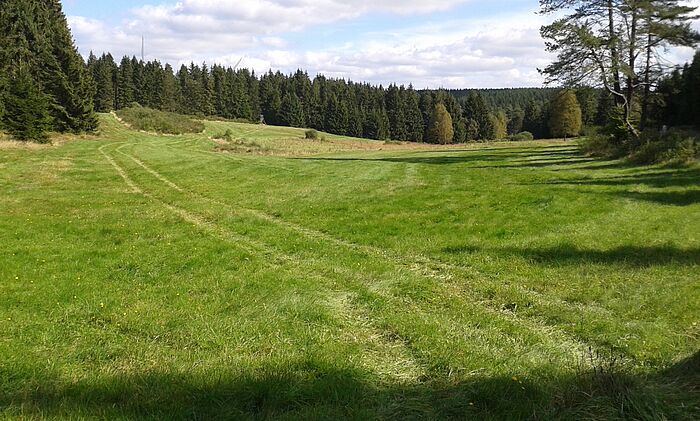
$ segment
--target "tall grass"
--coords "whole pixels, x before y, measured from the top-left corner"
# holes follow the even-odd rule
[[[205,127],[202,122],[194,120],[190,117],[174,113],[161,111],[135,105],[135,106],[117,111],[117,116],[134,129],[163,134],[172,134],[176,135],[190,133],[199,133],[203,131]]]

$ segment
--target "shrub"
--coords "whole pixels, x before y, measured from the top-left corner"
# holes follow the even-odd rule
[[[216,134],[218,135],[213,136],[214,139],[221,140],[225,140],[229,142],[233,141],[233,133],[231,129],[227,129],[224,133]]]
[[[313,129],[310,129],[305,131],[305,138],[308,139],[314,140],[318,139],[319,136],[317,131]]]
[[[525,131],[509,136],[509,140],[514,141],[529,141],[534,140],[534,137],[532,133]]]
[[[149,108],[138,106],[124,109],[117,111],[117,115],[134,129],[167,134],[201,133],[205,128],[202,122],[194,120],[190,117],[174,113],[155,110]]]
[[[673,163],[685,163],[700,159],[700,140],[691,133],[679,130],[673,130],[663,134],[652,132],[644,133],[639,140],[640,144],[630,156],[631,161],[640,164]]]

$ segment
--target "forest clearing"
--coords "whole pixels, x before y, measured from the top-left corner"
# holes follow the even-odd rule
[[[2,252],[0,318],[0,417],[164,419],[292,418],[296,419],[451,418],[469,416],[484,418],[643,418],[656,413],[671,419],[693,419],[700,415],[697,343],[700,332],[698,295],[700,171],[697,167],[631,166],[623,161],[600,161],[581,154],[575,142],[504,143],[428,149],[332,136],[325,141],[305,141],[303,130],[206,121],[206,133],[164,137],[132,130],[103,113],[100,134],[54,146],[0,148],[0,247]],[[211,135],[228,129],[234,136],[232,141],[214,141]]]

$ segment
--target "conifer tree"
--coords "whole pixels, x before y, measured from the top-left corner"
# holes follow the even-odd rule
[[[20,66],[10,78],[7,89],[2,95],[3,108],[2,121],[2,127],[15,138],[22,141],[32,140],[42,142],[46,140],[46,133],[51,127],[51,119],[49,113],[49,98],[41,90],[38,83],[32,78],[27,67]]]
[[[173,69],[170,64],[166,64],[161,77],[162,79],[160,85],[162,88],[159,107],[162,110],[170,112],[176,112],[177,108],[179,92],[178,91],[178,84],[173,72]]]
[[[417,142],[423,141],[424,131],[424,123],[422,113],[420,107],[420,96],[414,91],[412,86],[409,86],[406,92],[405,105],[405,116],[406,120],[407,136],[406,140]]]
[[[121,60],[117,77],[117,91],[116,95],[117,99],[117,109],[127,108],[135,101],[134,94],[135,87],[134,83],[132,61],[126,55]]]
[[[21,67],[30,74],[37,85],[36,88],[47,96],[52,130],[63,132],[71,131],[76,132],[94,130],[98,123],[93,108],[94,85],[83,60],[75,47],[64,15],[59,0],[35,0],[13,1],[3,1],[0,13],[0,73],[11,74]]]
[[[428,140],[432,143],[447,144],[452,143],[454,135],[453,121],[444,104],[439,102],[435,107],[431,120],[430,131]]]
[[[498,140],[502,140],[506,138],[508,134],[507,127],[507,117],[504,111],[499,111],[490,115],[492,130],[493,130],[492,134],[487,139]]]
[[[464,116],[467,121],[472,120],[468,124],[472,132],[478,127],[477,133],[474,140],[487,140],[492,138],[494,131],[492,122],[489,111],[482,97],[478,92],[474,92],[466,99],[463,111]]]
[[[564,137],[564,138],[577,136],[580,134],[582,126],[582,116],[580,107],[573,91],[569,90],[564,90],[553,97],[550,109],[551,109],[549,123],[552,136],[557,137]]]
[[[286,126],[295,127],[303,127],[305,123],[305,119],[303,111],[303,106],[298,96],[293,92],[287,92],[282,101],[279,117],[279,123]]]
[[[408,136],[406,121],[406,117],[404,113],[404,106],[401,89],[392,83],[386,91],[385,102],[390,125],[390,135],[392,140],[407,140]]]

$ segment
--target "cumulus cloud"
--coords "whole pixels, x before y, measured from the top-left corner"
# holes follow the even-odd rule
[[[506,12],[494,19],[458,18],[410,25],[398,30],[380,30],[370,33],[359,33],[337,45],[311,47],[299,46],[289,39],[299,39],[322,22],[322,27],[330,28],[352,22],[366,15],[384,16],[393,22],[400,22],[403,15],[420,15],[430,19],[433,13],[452,9],[469,0],[344,0],[238,0],[234,2],[211,0],[183,0],[175,4],[147,5],[132,10],[124,21],[116,25],[76,15],[68,18],[82,53],[110,51],[116,56],[139,54],[142,34],[146,36],[146,59],[157,59],[177,65],[193,61],[234,65],[244,56],[243,66],[262,72],[270,69],[291,72],[299,68],[308,70],[311,75],[322,73],[328,76],[386,84],[394,82],[432,88],[537,86],[544,82],[536,69],[544,67],[552,58],[545,51],[538,29],[547,20],[533,11],[510,15]],[[678,58],[687,56],[689,51],[678,51]]]

